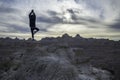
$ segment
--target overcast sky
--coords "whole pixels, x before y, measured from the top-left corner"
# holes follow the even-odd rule
[[[67,33],[72,36],[74,36],[77,34],[79,34],[84,37],[89,38],[93,37],[94,38],[106,38],[114,40],[120,40],[120,0],[0,0],[0,37],[6,37],[8,36],[12,37],[27,38],[31,37],[31,35],[29,25],[29,21],[28,14],[30,13],[31,9],[34,9],[35,12],[37,17],[37,23],[36,21],[37,26],[40,30],[35,36],[36,39],[40,39],[43,37],[49,37],[49,36],[53,37],[60,36],[65,33]]]

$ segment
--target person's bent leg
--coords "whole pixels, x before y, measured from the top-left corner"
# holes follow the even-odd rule
[[[40,30],[36,27],[35,26],[34,31],[35,29],[34,34]]]
[[[39,28],[36,27],[36,30],[39,31]]]
[[[33,28],[37,31],[39,31],[39,29],[37,27]]]

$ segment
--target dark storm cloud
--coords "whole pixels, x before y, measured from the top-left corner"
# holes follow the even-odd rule
[[[77,3],[79,3],[81,1],[79,0],[73,0]]]
[[[10,3],[16,1],[14,0],[0,0],[0,2],[4,2],[7,3],[5,2]]]
[[[72,14],[76,14],[74,13],[80,14],[80,12],[83,12],[79,9],[74,9],[76,8],[72,9],[67,9],[68,12]]]
[[[79,17],[79,20],[81,20],[92,23],[100,23],[100,21],[96,20],[98,19],[92,18],[91,17],[85,18]]]
[[[29,32],[28,28],[26,27],[21,26],[16,24],[12,24],[8,26],[13,28],[13,31],[20,32]]]
[[[81,17],[80,15],[76,15],[76,14],[80,14],[81,11],[80,10],[68,9],[67,10],[71,15],[71,19],[75,22],[73,23],[77,23],[82,24],[80,23],[84,21],[85,22],[96,23],[96,24],[101,22],[97,19],[90,17]],[[103,17],[103,15],[99,15],[102,17]]]
[[[112,28],[118,30],[120,30],[120,22],[116,22],[118,23],[115,23],[109,26]]]
[[[11,13],[15,13],[19,12],[19,10],[13,7],[10,6],[14,6],[13,5],[15,1],[16,0],[0,0],[0,14],[5,14],[9,13],[7,14]]]
[[[0,5],[0,13],[6,14],[7,13],[14,13],[19,12],[17,9],[9,7],[1,7]]]
[[[73,9],[67,9],[67,10],[69,13],[74,14],[74,13]]]
[[[38,22],[43,22],[43,23],[51,23],[51,24],[61,23],[62,22],[62,18],[61,18],[57,16],[59,13],[56,12],[54,11],[51,11],[49,10],[47,11],[47,13],[49,16],[46,16],[46,15],[41,15],[41,16],[38,16],[37,20]],[[49,17],[50,16],[50,17]]]
[[[40,27],[39,31],[43,32],[47,32],[47,29],[41,29]]]
[[[107,26],[111,26],[109,27],[118,31],[119,30],[120,32],[120,17],[114,20],[116,22],[110,25]]]
[[[65,24],[72,24],[76,25],[80,24],[88,26],[87,25],[88,21],[90,23],[96,23],[96,24],[100,22],[96,19],[89,17],[85,18],[85,17],[78,16],[80,15],[76,15],[77,12],[77,14],[81,11],[80,10],[72,9],[68,9],[66,10],[68,14],[69,12],[71,15],[71,19],[74,21],[72,22],[63,21],[64,17],[63,18],[63,14],[58,13],[54,11],[49,11],[51,10],[47,11],[47,13],[49,16],[44,15],[38,16],[37,21],[41,23],[41,22],[49,24],[54,24],[52,25],[60,23]],[[62,17],[57,16],[59,15]]]
[[[71,15],[72,20],[76,21],[77,20],[81,20],[93,23],[99,23],[98,19],[97,19],[90,17],[84,17],[84,18],[80,16],[80,11],[81,12],[83,11],[79,9],[67,9],[67,10]],[[103,14],[104,12],[103,9],[99,15],[100,18],[103,19],[104,19],[104,15]],[[78,14],[79,14],[79,15],[75,15]]]
[[[21,32],[24,33],[29,32],[29,29],[26,27],[24,27],[20,25],[14,24],[4,23],[4,24],[7,28],[9,31],[9,32],[13,32],[13,33],[17,32]],[[3,31],[4,33],[4,30]]]
[[[16,3],[17,0],[0,0],[0,6],[4,6],[8,7],[9,5],[9,7]]]
[[[47,12],[50,16],[54,16],[58,14],[60,14],[54,11],[48,10]]]
[[[56,24],[57,23],[61,23],[62,21],[62,19],[56,16],[52,17],[43,16],[39,16],[37,19],[38,22],[48,23],[52,23]]]
[[[39,16],[37,19],[37,21],[41,23],[41,22],[50,24],[54,24],[52,25],[61,23],[64,24],[85,24],[85,22],[79,21],[78,23],[77,21],[73,22],[66,22],[62,20],[64,19],[57,16],[48,17],[46,16]]]

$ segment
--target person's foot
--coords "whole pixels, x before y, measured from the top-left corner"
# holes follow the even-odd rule
[[[34,41],[34,38],[31,38],[31,41]]]
[[[32,39],[32,41],[35,41],[35,39]]]

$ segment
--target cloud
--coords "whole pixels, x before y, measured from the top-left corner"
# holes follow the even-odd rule
[[[15,9],[17,8],[11,7],[11,3],[12,4],[16,1],[14,0],[0,0],[0,14],[4,14],[15,13],[19,11],[20,10]]]
[[[9,6],[9,5],[14,3],[16,0],[0,0],[1,5],[4,5]]]
[[[112,23],[106,25],[109,26],[110,29],[112,29],[112,31],[120,31],[120,17],[118,16],[119,17],[115,19]]]
[[[15,24],[13,24],[9,25],[11,24],[7,25],[10,27],[8,28],[12,28],[13,32],[24,33],[26,33],[30,31],[28,29],[30,28],[25,27]]]
[[[120,22],[116,22],[116,23],[109,25],[112,29],[119,30],[120,32]]]
[[[15,13],[19,12],[17,9],[9,7],[4,7],[6,6],[2,7],[0,5],[0,14],[6,14]]]
[[[5,27],[1,27],[0,30],[0,32],[5,32],[10,33],[8,32],[13,33],[26,33],[30,31],[27,29],[30,29],[21,25],[15,24],[6,23],[2,23],[3,26],[5,26]]]
[[[47,13],[51,16],[55,16],[59,14],[60,13],[55,12],[57,11],[48,10]]]
[[[44,15],[38,16],[37,21],[41,23],[43,22],[43,23],[55,25],[56,24],[75,24],[73,25],[80,24],[85,24],[85,19],[81,18],[79,18],[77,17],[80,17],[75,15],[73,16],[77,18],[77,19],[72,19],[73,15],[71,15],[70,16],[73,21],[69,21],[69,18],[67,22],[67,18],[63,15],[67,13],[61,14],[63,13],[58,13],[54,11],[47,11],[47,15]],[[69,13],[71,14],[71,12]],[[67,10],[66,9],[66,11],[67,11]],[[77,21],[78,20],[80,21]]]
[[[63,22],[62,21],[62,19],[56,16],[52,17],[43,16],[39,16],[37,19],[38,22],[48,23],[52,24],[50,23],[54,24],[53,23],[55,24]]]
[[[101,19],[90,17],[87,16],[87,17],[79,15],[81,11],[81,10],[73,8],[73,10],[71,7],[70,9],[66,9],[65,13],[64,11],[64,14],[61,14],[63,13],[58,13],[54,11],[49,11],[51,10],[47,11],[48,16],[44,15],[42,15],[39,17],[38,18],[38,22],[44,22],[42,23],[53,24],[50,26],[48,26],[52,28],[51,26],[53,26],[57,24],[64,24],[62,25],[67,24],[71,24],[72,26],[79,25],[83,25],[89,28],[93,28],[100,29],[100,28],[107,29],[106,27],[107,23],[105,23],[103,19],[103,22]],[[63,16],[65,16],[63,15],[65,14],[68,13],[70,14],[70,18],[69,19],[73,20],[71,21],[65,21]],[[118,25],[111,24],[113,25],[107,24],[109,25],[108,28],[110,28],[110,27],[114,29],[115,27],[115,29],[118,28]]]

